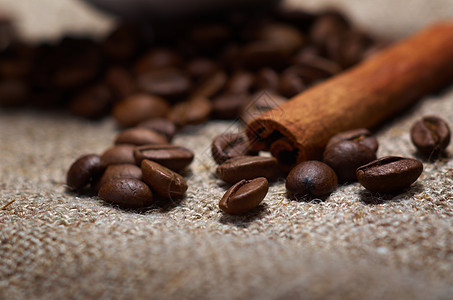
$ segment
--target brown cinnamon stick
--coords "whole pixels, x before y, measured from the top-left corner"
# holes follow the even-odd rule
[[[445,85],[453,82],[453,20],[434,25],[384,50],[353,68],[296,96],[279,107],[263,114],[249,123],[247,127],[247,134],[256,150],[268,149],[285,166],[289,167],[300,161],[321,158],[323,148],[330,137],[339,132],[360,127],[369,128],[374,126],[407,107],[420,97]]]

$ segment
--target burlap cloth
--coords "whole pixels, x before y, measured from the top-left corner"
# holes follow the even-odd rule
[[[68,192],[65,187],[65,172],[75,158],[84,153],[99,153],[111,145],[116,128],[110,119],[94,123],[57,112],[41,112],[26,110],[9,111],[1,110],[0,115],[0,237],[0,299],[44,298],[57,299],[79,298],[128,299],[132,297],[188,299],[209,298],[232,299],[451,299],[453,291],[453,159],[449,158],[433,163],[425,163],[425,173],[410,190],[394,197],[371,195],[356,183],[338,188],[327,200],[305,199],[293,201],[287,199],[283,181],[272,184],[269,193],[260,208],[246,216],[230,217],[220,212],[217,204],[226,187],[213,175],[214,165],[208,153],[211,137],[226,130],[236,130],[236,125],[229,122],[213,122],[178,136],[174,141],[195,150],[196,158],[188,175],[190,187],[184,200],[137,211],[129,211],[105,204],[98,198],[82,197]],[[393,28],[389,33],[398,36],[408,33],[443,14],[453,16],[451,1],[382,1],[372,5],[356,1],[340,1],[356,20],[382,33]],[[69,1],[1,0],[0,5],[28,18],[20,25],[32,36],[49,36],[56,33],[55,21],[94,32],[108,27],[109,20],[87,11],[86,7]],[[438,114],[453,124],[453,90],[451,86],[439,94],[425,98],[413,108],[384,125],[377,133],[380,143],[379,156],[388,155],[414,156],[415,150],[409,140],[409,129],[414,120],[425,114]],[[320,6],[312,1],[304,1],[309,7]]]

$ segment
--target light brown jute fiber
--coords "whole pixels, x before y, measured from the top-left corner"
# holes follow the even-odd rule
[[[453,145],[449,145],[449,157],[433,163],[424,162],[424,174],[411,189],[394,197],[371,195],[357,183],[340,187],[324,201],[313,199],[288,200],[282,179],[271,185],[269,193],[260,208],[245,216],[228,216],[221,213],[217,204],[226,187],[214,175],[215,166],[209,154],[210,140],[220,132],[239,130],[236,124],[229,122],[213,122],[177,136],[175,142],[194,150],[196,158],[191,167],[187,197],[178,203],[173,202],[136,211],[123,210],[104,203],[97,197],[92,198],[68,193],[64,183],[66,170],[75,158],[85,153],[100,153],[112,144],[116,130],[111,119],[93,123],[60,113],[24,110],[0,111],[0,299],[122,299],[141,298],[164,299],[450,299],[453,291]],[[409,130],[413,122],[426,114],[438,114],[453,125],[453,85],[438,94],[426,97],[409,110],[386,124],[376,132],[381,146],[377,156],[396,155],[414,157],[415,149],[410,143]],[[77,4],[67,1],[68,8]]]

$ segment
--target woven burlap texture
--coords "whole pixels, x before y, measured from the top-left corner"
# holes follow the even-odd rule
[[[325,200],[309,199],[289,200],[285,193],[284,179],[274,182],[261,206],[246,216],[227,216],[218,209],[218,201],[228,187],[214,176],[215,165],[210,156],[210,144],[213,137],[221,132],[241,130],[237,123],[218,121],[187,130],[175,138],[174,143],[186,146],[197,154],[187,174],[189,185],[187,195],[182,201],[157,204],[141,210],[125,210],[106,204],[98,198],[72,194],[65,187],[65,174],[69,166],[78,156],[88,153],[101,153],[111,145],[117,131],[112,120],[90,122],[58,112],[44,112],[28,110],[0,111],[0,299],[44,298],[49,299],[127,299],[132,298],[213,299],[449,299],[453,293],[453,161],[451,155],[433,163],[424,161],[424,173],[412,188],[396,196],[370,194],[357,183],[341,186]],[[438,114],[453,125],[453,86],[438,94],[425,97],[414,106],[379,128],[376,133],[380,143],[378,156],[393,155],[416,157],[415,148],[410,142],[409,131],[414,121],[427,114]]]

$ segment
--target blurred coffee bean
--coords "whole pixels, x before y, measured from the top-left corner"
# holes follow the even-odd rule
[[[119,144],[121,145],[116,145],[109,148],[102,154],[101,159],[101,166],[104,168],[110,165],[117,164],[134,164],[135,162],[133,153],[135,149],[136,145],[124,144]]]
[[[141,33],[139,28],[137,25],[129,23],[123,23],[118,25],[105,39],[102,43],[102,47],[103,51],[111,61],[120,62],[130,61],[138,52],[142,44],[141,38]]]
[[[280,82],[279,81],[279,76],[275,70],[268,68],[261,68],[257,73],[255,77],[254,87],[258,90],[265,90],[270,92],[274,92],[274,93],[278,91]]]
[[[176,68],[180,66],[182,62],[182,58],[180,54],[176,50],[169,48],[159,47],[155,47],[149,52],[141,57],[136,63],[134,67],[134,72],[139,75],[151,71],[159,70],[161,69]]]
[[[191,125],[195,125],[200,124],[208,120],[212,110],[212,104],[207,98],[203,97],[196,97],[191,99],[184,102],[180,102],[174,105],[172,109],[167,116],[168,119],[178,126]]]
[[[411,139],[413,143],[416,147],[419,152],[427,157],[432,158],[436,158],[440,153],[446,149],[450,142],[451,135],[449,126],[447,122],[441,118],[436,116],[424,116],[422,119],[414,123],[411,129]]]
[[[126,127],[134,126],[141,122],[151,118],[164,117],[170,110],[170,105],[161,97],[143,93],[138,94],[132,94],[121,101],[116,103],[112,111],[112,115],[119,125]]]
[[[171,141],[176,133],[177,129],[174,123],[169,120],[165,118],[151,118],[137,124],[137,127],[141,127],[149,129],[154,131],[166,137],[168,141]]]
[[[243,93],[250,92],[251,89],[254,82],[254,75],[251,73],[246,71],[238,70],[231,75],[227,83],[226,82],[225,90],[230,93]]]
[[[152,130],[146,128],[142,128],[136,127],[137,128],[132,128],[124,130],[118,134],[115,140],[114,144],[130,144],[140,146],[140,145],[155,144],[165,144],[169,142],[166,137]]]
[[[256,93],[252,95],[251,99],[245,107],[243,107],[240,118],[246,124],[263,113],[278,107],[287,101],[286,99],[279,96],[270,92],[262,91]]]
[[[177,172],[182,170],[186,168],[192,161],[194,157],[194,153],[188,149],[184,147],[175,145],[163,144],[157,145],[146,145],[138,147],[134,150],[134,156],[136,164],[140,165],[142,161],[146,159],[154,161],[172,170]]]
[[[239,156],[244,156],[248,154],[251,154],[249,141],[245,135],[231,133],[227,133],[216,136],[213,140],[211,146],[211,152],[213,159],[218,163],[216,164],[221,164],[227,160]]]
[[[191,43],[201,51],[210,51],[218,49],[224,44],[231,39],[231,33],[230,29],[226,24],[220,23],[208,23],[204,24],[199,24],[192,26],[187,34],[187,37],[190,43]]]
[[[327,43],[330,38],[341,35],[350,28],[347,18],[337,11],[329,11],[324,13],[316,19],[310,29],[309,34],[310,40],[320,49],[325,49]]]
[[[101,84],[89,88],[83,91],[78,95],[70,101],[69,108],[72,114],[90,119],[99,119],[107,115],[110,111],[113,104],[114,99],[111,90],[106,86]]]
[[[160,96],[167,98],[172,99],[184,96],[190,91],[191,87],[191,81],[189,77],[182,71],[177,69],[162,69],[160,70],[151,70],[144,73],[138,75],[137,81],[140,89],[148,93]]]
[[[371,149],[374,152],[376,152],[379,146],[377,139],[372,135],[370,131],[364,128],[360,128],[351,130],[341,132],[331,137],[328,142],[325,148],[328,148],[337,143],[343,141],[350,141],[359,143],[364,145]]]
[[[356,31],[348,31],[340,35],[330,38],[326,45],[326,49],[328,57],[335,61],[343,67],[341,68],[348,68],[360,62],[368,48],[372,45],[372,42],[368,36],[360,32]]]
[[[326,78],[332,76],[338,73],[342,70],[340,65],[334,61],[325,58],[321,56],[312,48],[305,48],[293,57],[292,62],[295,65],[299,65],[304,67],[309,70],[311,69],[319,74],[315,77]],[[312,81],[317,79],[318,78],[313,78]]]
[[[250,95],[246,93],[224,93],[212,99],[212,108],[213,116],[220,119],[233,119],[237,118],[240,114],[242,109],[247,103],[250,99]]]
[[[105,78],[105,84],[112,90],[114,94],[116,99],[122,99],[132,95],[138,93],[138,87],[134,79],[130,73],[126,69],[119,67],[114,66],[109,69],[106,73]]]
[[[185,67],[186,71],[194,78],[198,80],[201,78],[207,78],[209,75],[214,73],[219,68],[218,64],[214,61],[210,59],[202,57],[198,57],[188,61]]]
[[[290,98],[298,94],[306,89],[306,85],[302,77],[298,74],[290,72],[287,72],[282,74],[280,78],[279,85],[279,93],[285,97]]]
[[[198,87],[196,87],[192,93],[192,97],[202,97],[211,98],[220,92],[224,87],[228,79],[226,73],[220,70],[214,73],[209,75],[201,81]]]

